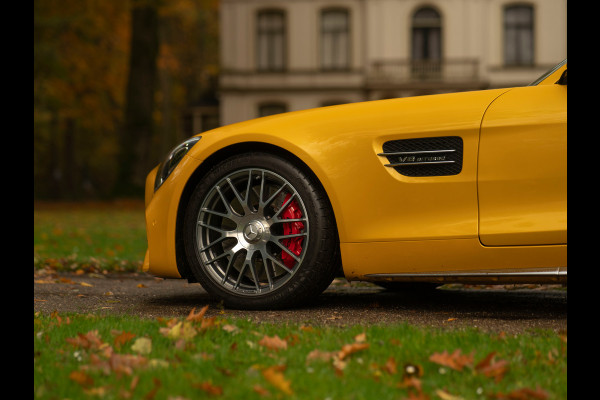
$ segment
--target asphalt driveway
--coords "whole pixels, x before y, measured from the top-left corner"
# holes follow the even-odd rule
[[[34,272],[34,312],[117,313],[150,318],[187,316],[192,308],[209,305],[207,316],[217,315],[269,322],[286,321],[316,325],[384,324],[404,322],[415,325],[447,328],[460,327],[475,327],[492,332],[518,333],[538,329],[549,329],[559,332],[567,330],[567,289],[558,285],[476,286],[448,285],[438,289],[401,292],[391,292],[372,284],[362,283],[349,283],[344,279],[337,279],[311,306],[281,311],[249,311],[225,309],[219,301],[210,297],[199,284],[191,284],[184,280],[161,279],[145,274],[121,273],[91,274],[58,273],[41,270]]]

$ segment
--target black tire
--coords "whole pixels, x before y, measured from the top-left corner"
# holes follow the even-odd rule
[[[339,244],[333,212],[322,186],[301,169],[281,157],[268,153],[256,152],[235,156],[222,161],[211,169],[193,191],[185,212],[183,239],[187,259],[194,276],[207,292],[223,300],[226,307],[240,309],[280,309],[306,304],[324,291],[332,281],[340,266]],[[294,222],[283,222],[292,217]]]

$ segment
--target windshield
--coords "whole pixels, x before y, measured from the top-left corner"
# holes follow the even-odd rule
[[[527,86],[536,86],[557,70],[567,63],[567,59],[565,59],[557,65],[552,68],[534,81]]]

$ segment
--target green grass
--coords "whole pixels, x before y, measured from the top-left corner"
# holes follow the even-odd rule
[[[78,204],[34,204],[34,267],[49,267],[59,270],[90,269],[119,270],[134,271],[139,270],[143,261],[147,245],[145,230],[144,208],[142,203],[128,202],[130,203]]]
[[[122,398],[189,399],[209,397],[233,399],[291,398],[306,399],[402,399],[411,397],[438,399],[446,395],[466,399],[510,398],[499,395],[534,392],[538,396],[521,398],[565,399],[567,390],[567,371],[566,337],[550,332],[540,332],[529,335],[505,336],[470,330],[446,331],[413,327],[408,325],[335,327],[304,326],[295,324],[259,324],[237,319],[215,319],[209,328],[201,329],[201,322],[187,322],[182,318],[171,322],[185,323],[196,333],[194,337],[167,336],[168,327],[165,321],[118,316],[63,315],[34,315],[34,398],[84,398],[90,395],[101,395],[105,399]],[[347,344],[355,343],[361,333],[368,347],[346,356],[344,369],[334,359],[324,360],[312,359],[308,356],[315,350],[336,354]],[[461,349],[461,355],[472,355],[472,359],[459,371],[429,360],[434,353],[452,352]],[[143,364],[125,373],[113,359],[113,369],[106,367],[109,359],[107,348],[117,354],[129,354],[132,359],[143,357]],[[491,352],[495,352],[494,360],[505,366],[501,378],[489,377],[475,366]],[[97,349],[75,344],[69,340],[95,330],[101,344]],[[406,385],[404,367],[409,364],[422,369],[422,376],[415,376],[421,387]],[[261,344],[262,339],[276,335],[286,342],[287,348],[275,350]],[[151,340],[151,352],[139,355],[134,345],[139,337]],[[118,347],[115,340],[123,332],[132,333],[127,341]],[[283,385],[267,378],[269,369],[282,379]],[[77,380],[77,373],[87,379]],[[284,387],[287,381],[289,392]]]

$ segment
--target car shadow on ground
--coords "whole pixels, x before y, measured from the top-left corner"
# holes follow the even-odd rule
[[[463,288],[392,291],[373,285],[333,285],[309,304],[289,309],[277,310],[238,310],[225,307],[221,301],[212,297],[196,284],[194,290],[175,293],[163,293],[143,300],[143,307],[184,317],[195,307],[209,306],[208,316],[215,315],[247,319],[257,322],[290,322],[304,324],[345,325],[403,323],[431,326],[471,326],[494,330],[515,331],[539,328],[566,330],[567,312],[567,289],[512,289],[508,290],[504,287]]]

